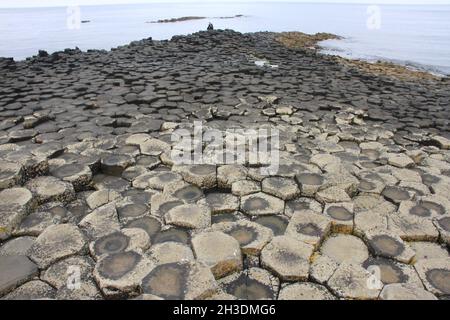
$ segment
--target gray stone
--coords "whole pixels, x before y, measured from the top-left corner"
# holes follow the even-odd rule
[[[445,259],[439,259],[421,260],[417,262],[414,266],[426,289],[432,293],[438,296],[446,295],[450,295],[450,257]]]
[[[61,224],[59,225],[54,225],[49,227],[42,233],[39,236],[31,247],[28,253],[29,257],[38,265],[40,269],[44,269],[56,261],[69,256],[84,252],[86,245],[86,241],[85,237],[77,227],[69,224]]]
[[[1,160],[0,161],[0,190],[12,187],[18,184],[22,181],[23,177],[23,173],[22,166],[18,163]]]
[[[368,250],[366,246],[362,240],[354,236],[350,235],[335,235],[325,240],[325,241],[321,247],[322,254],[326,255],[338,263],[344,263],[342,262],[353,263],[357,264],[361,263],[366,260],[369,256]]]
[[[235,212],[239,209],[239,198],[229,193],[224,193],[214,192],[209,194],[204,198],[206,199],[199,201],[203,204],[209,207],[211,211],[211,214],[219,214]]]
[[[46,283],[38,280],[29,281],[2,298],[2,300],[37,300],[54,299],[55,295],[55,289]]]
[[[195,260],[193,253],[190,247],[182,243],[174,242],[168,241],[170,242],[159,243],[152,246],[146,253],[147,257],[156,265],[161,265],[170,263],[185,262],[194,262]]]
[[[279,236],[274,238],[271,242],[265,246],[261,253],[261,262],[263,266],[276,274],[281,280],[288,281],[303,281],[307,279],[309,274],[310,259],[313,252],[313,246],[300,241],[288,236]]]
[[[231,190],[232,194],[236,195],[237,196],[243,196],[262,191],[261,190],[261,188],[260,183],[250,180],[240,180],[232,183]]]
[[[8,292],[19,286],[25,282],[31,279],[38,274],[38,270],[37,266],[24,255],[10,255],[6,256],[0,256],[0,295],[3,295]]]
[[[36,199],[39,204],[50,202],[60,202],[67,203],[75,199],[75,192],[72,184],[58,179],[54,177],[48,176],[42,176],[34,179],[28,182],[26,186],[32,192]]]
[[[220,285],[226,293],[231,295],[236,298],[242,300],[271,300],[275,299],[279,288],[279,280],[267,271],[263,269],[253,267],[239,273],[235,273],[227,277],[220,280]]]
[[[36,238],[34,237],[26,236],[22,236],[24,237],[20,237],[12,239],[7,242],[4,243],[0,248],[0,256],[21,255],[26,255],[26,254],[28,250],[34,242]]]
[[[318,284],[306,282],[307,283],[296,283],[287,285],[283,287],[280,291],[278,298],[280,300],[335,300],[336,298],[328,291],[326,287]]]
[[[143,292],[159,298],[171,300],[194,300],[205,299],[214,295],[218,290],[218,286],[213,275],[208,267],[199,263],[185,262],[163,264],[156,267],[149,273],[145,277],[142,281],[141,286]]]
[[[84,229],[90,238],[98,238],[108,234],[115,230],[119,230],[120,226],[119,222],[116,208],[114,203],[110,203],[96,209],[86,216],[80,221],[79,226]]]
[[[261,251],[267,243],[269,243],[273,237],[273,232],[268,228],[264,227],[258,223],[242,220],[243,221],[231,222],[226,222],[218,223],[213,225],[212,229],[223,232],[231,236],[236,239],[239,243],[241,247],[242,253],[249,255],[259,255]]]
[[[147,258],[134,251],[125,251],[104,256],[97,261],[93,274],[103,294],[109,297],[121,297],[136,294],[143,278],[149,273],[152,268],[151,263]]]
[[[304,210],[296,213],[292,216],[290,220],[287,228],[285,234],[298,240],[309,244],[313,246],[317,249],[324,238],[328,235],[331,230],[331,220],[323,215],[320,215],[310,210]]]
[[[186,204],[177,206],[169,210],[165,215],[165,219],[167,224],[193,229],[203,229],[209,227],[211,224],[211,213],[210,209],[206,206],[202,205],[190,204]]]
[[[217,185],[217,181],[216,166],[212,165],[177,165],[172,168],[173,171],[181,174],[186,182],[190,183],[199,187],[203,189],[209,189],[213,188]]]
[[[371,273],[359,265],[354,264],[350,264],[343,262],[337,269],[328,282],[328,285],[333,292],[338,296],[342,298],[349,299],[365,300],[368,299],[377,299],[381,290],[381,286],[376,285],[372,286],[371,283]]]
[[[437,300],[437,298],[431,293],[421,288],[406,284],[388,284],[390,285],[385,285],[380,295],[380,300]]]
[[[193,249],[198,261],[209,266],[216,279],[221,278],[231,273],[238,271],[242,269],[242,257],[239,242],[234,238],[222,232],[213,231],[211,232],[207,232],[201,233],[193,237],[192,242]]]
[[[262,182],[262,191],[269,194],[273,195],[284,200],[290,200],[295,198],[300,195],[300,191],[295,181],[291,179],[279,177],[267,177]]]
[[[284,201],[270,195],[261,192],[241,197],[241,210],[245,213],[249,215],[253,215],[257,216],[262,215],[267,215],[282,214],[284,210]]]

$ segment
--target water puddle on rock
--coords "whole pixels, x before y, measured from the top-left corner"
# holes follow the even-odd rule
[[[403,244],[399,242],[395,239],[389,236],[385,235],[379,235],[374,237],[370,242],[371,245],[376,254],[377,254],[389,257],[394,257],[402,253],[405,249]]]
[[[153,241],[153,243],[160,243],[167,242],[171,241],[178,242],[185,244],[188,244],[189,240],[190,237],[188,232],[182,229],[176,228],[173,228],[160,232],[154,236]]]
[[[186,201],[190,203],[195,202],[201,198],[202,196],[203,198],[203,193],[201,189],[195,186],[191,185],[190,185],[177,190],[174,194],[174,196],[179,199]]]
[[[245,246],[257,239],[258,234],[254,228],[240,225],[237,225],[227,232],[230,236],[234,237],[239,243],[241,246]]]
[[[224,222],[233,222],[237,220],[237,218],[234,214],[230,213],[226,213],[222,214],[218,214],[212,215],[211,220],[212,224],[214,224]]]
[[[165,299],[176,300],[183,299],[189,274],[189,268],[187,264],[171,263],[158,266],[151,271],[142,281],[142,288],[144,293],[155,295]]]
[[[427,271],[426,274],[427,279],[433,286],[441,291],[445,294],[450,294],[450,270],[440,269],[434,269]]]
[[[99,274],[105,278],[115,280],[119,279],[126,274],[132,270],[138,264],[142,257],[138,253],[131,251],[127,252],[123,252],[112,254],[108,256],[100,262],[98,269]]]
[[[97,240],[94,245],[94,251],[97,256],[101,256],[103,254],[109,254],[118,253],[124,251],[128,246],[130,241],[129,237],[124,234],[120,232],[115,232],[105,236]]]
[[[272,230],[275,236],[282,235],[284,234],[288,224],[288,220],[279,216],[263,216],[255,219],[254,221]]]
[[[336,206],[332,206],[327,209],[327,214],[331,217],[337,220],[344,221],[349,221],[353,219],[353,214],[345,208],[344,207]]]
[[[157,219],[150,217],[144,217],[132,221],[125,226],[128,228],[140,228],[147,232],[151,239],[153,241],[156,235],[158,235],[161,229],[161,224]]]
[[[247,300],[274,299],[274,292],[270,287],[263,284],[253,279],[249,278],[243,273],[239,278],[227,285],[226,288],[227,293],[231,294],[235,296],[239,299]]]

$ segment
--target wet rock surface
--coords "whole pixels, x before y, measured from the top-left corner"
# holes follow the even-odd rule
[[[0,65],[0,267],[0,295],[2,299],[108,299],[112,298],[173,299],[331,299],[432,299],[449,297],[450,189],[450,119],[448,80],[402,80],[369,74],[312,51],[288,49],[275,41],[272,33],[241,34],[226,29],[175,37],[170,41],[141,40],[108,52],[71,50]],[[225,154],[216,154],[213,140],[196,141],[202,136],[211,136],[211,130],[225,131],[232,128],[257,130],[263,128],[279,129],[278,171],[263,174],[264,158],[256,165],[246,160],[237,164],[215,161]],[[188,151],[203,150],[206,162],[190,164],[175,163],[179,148],[172,139],[172,133],[179,127],[195,138]],[[267,65],[255,65],[255,57],[271,62]],[[201,131],[193,127],[194,120],[202,124]],[[237,159],[240,153],[226,154]],[[81,282],[74,281],[79,271]],[[273,139],[269,134],[259,140]]]

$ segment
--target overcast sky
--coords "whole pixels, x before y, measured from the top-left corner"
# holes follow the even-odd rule
[[[263,1],[268,2],[275,2],[278,0],[202,0],[128,0],[0,0],[0,7],[25,7],[48,6],[58,6],[81,5],[113,4],[133,3],[172,2],[259,2]],[[311,0],[291,0],[288,2],[317,2],[340,3],[358,3],[381,4],[450,4],[450,0],[321,0],[317,1]]]

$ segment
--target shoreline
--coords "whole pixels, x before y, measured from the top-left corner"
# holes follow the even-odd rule
[[[370,300],[399,298],[440,300],[450,297],[450,92],[445,81],[410,81],[369,73],[312,50],[285,48],[270,31],[244,34],[230,30],[215,30],[174,37],[169,41],[141,40],[110,50],[69,50],[49,55],[44,52],[24,62],[0,59],[0,249],[0,299],[118,299],[243,300],[270,299]],[[75,290],[67,283],[67,269],[80,265],[81,288]],[[373,268],[379,268],[382,282],[367,286]],[[271,154],[254,154],[255,142]],[[188,146],[176,143],[180,135],[190,138]],[[216,147],[233,144],[232,150]],[[178,162],[183,151],[187,162]],[[276,171],[262,170],[274,166]]]
[[[319,44],[323,41],[330,40],[339,40],[344,38],[340,36],[328,33],[319,33],[312,35],[299,32],[280,32],[276,38],[279,42],[292,49],[304,49],[313,50],[322,54],[334,57],[338,61],[346,65],[377,75],[385,75],[405,80],[411,79],[424,80],[434,80],[438,81],[442,79],[448,79],[450,75],[439,74],[439,75],[427,70],[418,70],[411,67],[405,66],[399,63],[392,62],[385,60],[373,61],[369,61],[362,59],[352,59],[343,57],[329,53],[323,53],[319,51],[326,49]]]
[[[343,64],[375,75],[388,76],[403,80],[420,80],[447,81],[450,79],[450,75],[438,73],[428,70],[422,70],[412,66],[403,65],[402,63],[389,61],[388,59],[384,60],[372,61],[361,59],[355,59],[344,57],[330,53],[320,52],[325,48],[320,45],[321,41],[345,39],[343,37],[335,34],[322,32],[314,34],[308,34],[298,31],[290,31],[286,32],[267,32],[273,34],[276,40],[291,49],[311,50],[323,55],[328,56]],[[188,16],[190,17],[184,17],[145,22],[150,24],[157,23],[161,24],[182,22],[191,20],[208,19],[207,17]],[[16,63],[27,61],[40,55],[33,55],[21,60],[17,60],[9,57],[0,57],[3,61],[11,59]],[[80,50],[76,47],[48,53],[43,49],[39,50],[42,54],[49,55],[61,53],[67,50]],[[109,49],[88,49],[81,52],[98,51],[111,51],[130,44],[125,44]],[[228,19],[245,17],[245,15],[238,14],[238,15],[226,17],[213,17],[220,19]],[[266,31],[248,33],[265,33]],[[130,43],[142,41],[140,40],[131,41]],[[157,41],[171,41],[169,39]]]

